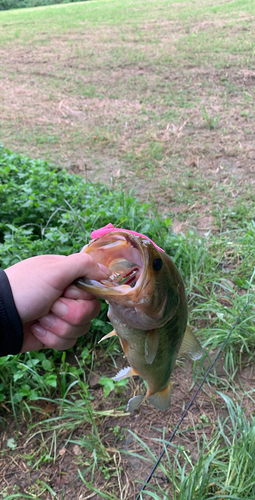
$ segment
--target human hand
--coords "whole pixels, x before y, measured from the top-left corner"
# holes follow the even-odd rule
[[[62,350],[72,347],[78,338],[89,331],[91,320],[98,315],[101,303],[90,294],[77,288],[72,282],[79,277],[84,277],[91,279],[99,280],[108,278],[110,274],[105,266],[96,263],[88,254],[79,253],[68,256],[52,255],[42,255],[24,260],[5,270],[11,286],[15,304],[23,326],[24,338],[21,352],[32,351],[47,347]]]

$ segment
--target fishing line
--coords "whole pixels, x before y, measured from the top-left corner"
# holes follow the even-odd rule
[[[199,386],[184,412],[175,428],[167,442],[164,448],[156,462],[147,478],[136,499],[137,500],[141,499],[140,495],[145,489],[157,468],[166,451],[166,449],[171,442],[177,431],[192,405],[197,396],[201,389],[206,379],[214,365],[219,356],[223,350],[229,338],[233,331],[236,327],[239,322],[240,318],[246,309],[252,299],[250,298],[246,303],[242,310],[238,316],[234,324],[218,352],[212,362],[202,380]],[[253,274],[254,276],[255,270]]]

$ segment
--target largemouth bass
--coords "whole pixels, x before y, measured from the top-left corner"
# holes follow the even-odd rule
[[[112,273],[109,279],[100,282],[84,279],[75,280],[76,285],[100,298],[105,299],[109,305],[108,316],[114,328],[112,332],[104,336],[101,340],[117,335],[130,366],[123,369],[113,378],[117,380],[137,375],[145,379],[147,387],[146,395],[136,395],[128,401],[127,411],[134,412],[146,397],[155,408],[163,410],[170,408],[171,392],[171,386],[170,377],[174,367],[177,356],[187,356],[194,360],[199,359],[204,352],[199,343],[187,325],[187,302],[183,282],[180,274],[173,261],[168,255],[146,236],[127,230],[115,228],[111,224],[92,233],[93,240],[81,250],[91,255],[96,262],[104,264]]]

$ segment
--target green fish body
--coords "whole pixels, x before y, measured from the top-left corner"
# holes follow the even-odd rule
[[[114,328],[113,332],[105,336],[101,341],[114,335],[118,336],[129,365],[123,369],[115,376],[113,380],[120,380],[127,377],[138,375],[146,380],[147,392],[145,396],[141,395],[135,396],[129,400],[127,410],[132,412],[138,408],[145,398],[157,409],[164,410],[170,408],[171,398],[171,384],[170,379],[177,356],[189,356],[192,360],[202,357],[203,351],[198,341],[187,326],[187,302],[182,278],[172,259],[145,237],[135,235],[123,230],[116,231],[91,241],[82,251],[89,253],[96,261],[105,265],[111,270],[112,274],[110,278],[101,282],[80,279],[76,281],[77,286],[107,301],[109,305],[108,316]]]

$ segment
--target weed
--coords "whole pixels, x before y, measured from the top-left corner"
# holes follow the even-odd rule
[[[220,117],[218,116],[209,116],[206,110],[205,106],[203,106],[202,111],[203,117],[208,126],[208,128],[212,130],[213,129],[215,128],[220,119]]]
[[[49,253],[67,254],[80,250],[88,240],[92,229],[106,225],[110,221],[117,226],[124,223],[126,227],[155,237],[155,229],[160,235],[161,242],[168,231],[167,225],[157,217],[152,216],[155,207],[149,210],[148,204],[141,205],[130,195],[126,195],[121,191],[116,192],[102,185],[87,183],[79,177],[69,175],[63,170],[56,170],[45,162],[20,156],[2,148],[0,152],[0,193],[1,215],[0,233],[1,265],[7,267],[25,258],[40,254]],[[78,376],[83,367],[71,367],[66,361],[65,354],[49,351],[50,352],[31,353],[21,356],[7,356],[0,359],[1,380],[0,389],[0,401],[10,397],[14,413],[17,405],[23,400],[30,402],[41,396],[52,394],[60,388],[63,397],[73,376]],[[110,333],[110,325],[106,317],[107,306],[104,302],[99,317],[94,320],[91,332],[94,345],[102,334]],[[114,388],[121,393],[126,382],[122,381],[115,384],[110,379],[102,378],[105,394]],[[90,364],[92,344],[87,340],[86,348],[80,347],[80,356],[84,364]],[[10,389],[15,383],[15,391],[11,396]]]
[[[122,393],[124,388],[127,384],[127,379],[125,379],[115,382],[111,378],[107,377],[101,377],[100,381],[99,379],[99,384],[103,386],[103,396],[106,397],[110,394],[111,391],[115,390],[115,393],[118,394]]]

